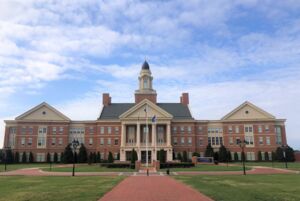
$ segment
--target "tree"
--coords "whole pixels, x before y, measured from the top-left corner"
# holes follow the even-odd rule
[[[262,160],[262,158],[261,151],[258,151],[257,154],[257,161],[261,162]]]
[[[219,163],[219,153],[217,152],[215,152],[213,157],[214,159],[214,161],[218,161]]]
[[[60,162],[63,163],[64,161],[64,152],[61,152]]]
[[[231,162],[232,160],[231,152],[228,150],[227,153],[227,158],[228,162]]]
[[[188,158],[187,153],[186,151],[183,151],[183,155],[182,160],[184,162],[188,162]]]
[[[91,151],[89,154],[88,160],[88,164],[91,164],[93,161],[93,155]]]
[[[286,150],[286,155],[288,163],[289,162],[294,162],[295,161],[295,157],[293,148],[292,148],[288,146]]]
[[[51,162],[51,158],[50,153],[47,153],[47,163],[50,163]]]
[[[281,147],[277,147],[276,152],[276,157],[278,161],[284,161],[283,151]]]
[[[208,144],[206,148],[205,155],[205,157],[213,157],[214,156],[214,152],[212,146],[211,148],[211,144]]]
[[[65,148],[63,155],[63,162],[66,163],[73,163],[73,153],[71,148],[71,144],[68,144]]]
[[[23,152],[22,157],[22,163],[26,163],[27,162],[26,158],[26,154],[27,153]]]
[[[96,152],[93,152],[92,156],[93,155],[92,159],[93,157],[93,163],[96,163],[97,161],[97,157]]]
[[[117,156],[117,160],[120,160],[120,153],[118,152]]]
[[[265,161],[269,161],[269,156],[268,152],[263,153],[265,154]]]
[[[101,161],[101,156],[100,152],[97,152],[97,163],[100,163]]]
[[[272,161],[276,161],[277,159],[276,153],[273,151],[272,152]]]
[[[226,162],[227,160],[227,151],[226,147],[222,144],[219,150],[219,162]]]
[[[54,163],[57,163],[58,161],[58,155],[55,151],[54,156]]]
[[[200,154],[197,152],[193,152],[192,156],[200,157]]]
[[[237,152],[235,152],[234,155],[234,161],[239,161],[239,158]]]
[[[241,159],[242,161],[246,161],[245,152],[241,152]]]
[[[19,152],[17,152],[19,151],[15,152],[14,162],[17,163],[19,163],[20,159]]]
[[[86,148],[83,143],[82,143],[79,150],[78,158],[78,162],[81,163],[86,163],[87,161],[87,152]]]
[[[29,162],[32,163],[34,162],[34,157],[32,152],[30,152],[29,157]]]
[[[113,155],[110,151],[108,157],[108,163],[113,163],[114,161]]]
[[[0,162],[2,162],[4,157],[3,154],[3,152],[0,148]]]
[[[177,160],[181,161],[182,163],[182,156],[180,152],[178,152],[177,155]]]
[[[14,157],[13,153],[11,149],[7,149],[9,150],[5,150],[5,157],[3,157],[5,161],[6,159],[6,163],[13,163],[14,161]]]
[[[133,149],[132,148],[131,155],[131,161],[130,161],[132,165],[135,165],[135,160],[136,162],[138,158],[137,155],[136,151]]]

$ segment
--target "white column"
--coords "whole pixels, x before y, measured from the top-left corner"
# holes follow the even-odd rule
[[[136,145],[137,146],[139,150],[140,146],[140,123],[137,123],[137,135],[136,142],[137,140]]]
[[[157,153],[157,146],[156,148],[157,142],[157,131],[155,122],[153,125],[152,123],[152,144],[153,148],[152,149],[152,160],[157,160],[157,156],[156,151]]]
[[[171,146],[171,127],[169,122],[167,125],[167,145],[168,147]]]
[[[126,137],[126,126],[123,122],[122,124],[121,137],[121,147],[125,148],[123,147],[125,147]]]
[[[170,148],[168,148],[167,151],[167,161],[172,161],[173,159],[173,150]]]

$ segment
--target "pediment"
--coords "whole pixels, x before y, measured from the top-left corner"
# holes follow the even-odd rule
[[[16,116],[16,120],[28,120],[47,121],[70,121],[70,119],[60,112],[48,104],[44,102],[39,105],[33,108],[28,111],[17,117]]]
[[[120,119],[139,119],[146,118],[146,115],[145,108],[147,108],[147,117],[150,118],[151,118],[155,115],[157,119],[172,119],[173,117],[172,115],[160,107],[150,101],[146,99],[145,99],[139,103],[131,108],[127,111],[120,115]]]
[[[275,119],[275,117],[269,113],[256,106],[251,103],[246,101],[246,102],[241,105],[232,111],[222,118],[222,120],[251,120],[262,119],[260,120],[267,119]]]

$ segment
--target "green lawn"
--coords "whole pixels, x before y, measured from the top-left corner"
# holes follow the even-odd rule
[[[249,166],[262,166],[269,167],[280,168],[284,168],[285,170],[285,163],[283,162],[273,162],[273,165],[272,162],[246,162],[246,165]],[[296,170],[300,171],[300,163],[294,162],[288,162],[287,165],[288,165],[288,169],[292,170]]]
[[[242,175],[212,176],[208,176],[199,175],[195,176],[176,176],[175,178],[191,186],[210,197],[217,201],[300,201],[300,175],[248,175],[244,176]]]
[[[176,172],[181,171],[242,171],[242,167],[240,166],[225,166],[217,165],[211,164],[213,165],[207,164],[199,164],[194,167],[186,168],[170,168],[171,173],[172,171]],[[251,168],[252,167],[247,167],[246,170],[250,170]],[[165,171],[168,169],[162,169],[159,171]]]
[[[31,164],[7,164],[7,171],[10,171],[20,169],[26,168],[39,167],[48,167],[49,165],[50,164],[40,163],[41,164],[37,163],[35,164],[33,163]],[[3,172],[5,170],[5,166],[4,164],[0,164],[0,172]]]
[[[75,169],[76,172],[131,172],[135,171],[134,169],[126,168],[111,168],[101,167],[98,165],[77,164],[76,164]],[[72,172],[72,167],[60,167],[54,166],[51,171],[56,172]],[[45,171],[50,171],[50,169],[48,165],[46,168],[41,168]]]
[[[20,176],[8,177],[0,176],[0,201],[60,201],[64,200],[77,201],[96,201],[101,197],[108,191],[122,180],[125,177],[107,177],[109,176],[101,177],[28,177]]]

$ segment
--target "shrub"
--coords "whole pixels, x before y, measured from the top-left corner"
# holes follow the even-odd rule
[[[219,160],[218,161],[222,162],[226,162],[228,160],[227,155],[227,150],[225,146],[223,145],[222,144],[219,150]]]
[[[112,168],[130,168],[132,167],[130,163],[103,163],[99,166],[103,167]]]
[[[234,154],[234,161],[239,161],[238,155],[236,151]]]
[[[17,163],[19,163],[19,159],[20,161],[19,157],[20,158],[18,150],[17,152],[15,152],[14,162]]]
[[[27,162],[26,158],[26,154],[27,153],[23,152],[22,157],[22,163],[26,163]]]
[[[177,160],[180,160],[182,163],[182,156],[180,152],[178,152],[177,156]]]
[[[34,153],[30,152],[29,157],[29,162],[32,163],[34,162],[34,159],[33,154]]]
[[[161,169],[168,168],[187,168],[194,167],[194,164],[189,162],[185,162],[177,163],[168,162],[166,163],[161,163],[160,166]]]
[[[214,156],[214,152],[212,146],[211,148],[211,144],[208,144],[206,148],[205,155],[205,157],[213,157]]]
[[[111,152],[109,152],[108,159],[108,163],[113,163],[114,161],[114,160],[113,156]]]
[[[57,163],[58,161],[58,155],[55,151],[54,156],[54,163]]]
[[[71,144],[68,144],[65,148],[63,155],[63,160],[61,160],[65,163],[73,163],[73,153],[71,148]]]
[[[257,161],[260,161],[258,162],[262,161],[262,158],[261,151],[258,151],[257,154]]]
[[[83,145],[85,144],[81,144],[79,151],[78,158],[78,162],[81,163],[86,163],[87,161],[87,151],[85,146]]]
[[[196,152],[193,152],[192,156],[200,157],[200,154]]]
[[[185,151],[183,151],[183,155],[182,160],[183,162],[187,162],[188,160],[187,152]]]

